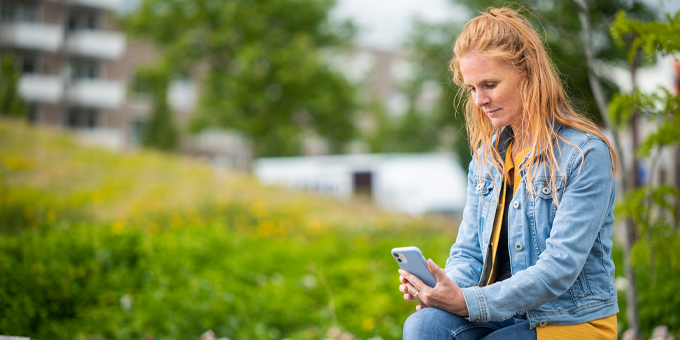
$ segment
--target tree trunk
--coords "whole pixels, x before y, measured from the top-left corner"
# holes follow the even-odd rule
[[[603,90],[595,69],[595,58],[592,45],[588,3],[584,0],[571,0],[577,9],[579,21],[580,21],[586,61],[588,78],[594,97],[596,103],[607,128],[611,132],[616,151],[620,158],[620,163],[622,175],[621,185],[619,188],[622,195],[625,195],[629,186],[625,160],[624,160],[618,132],[612,125],[608,112],[608,104]],[[639,311],[637,301],[637,291],[635,274],[634,269],[630,261],[630,253],[636,239],[636,234],[635,226],[629,218],[622,222],[626,232],[624,262],[625,272],[629,283],[626,291],[627,305],[627,318],[629,327],[633,332],[633,339],[639,339],[640,333]],[[638,175],[634,170],[632,176]],[[634,156],[633,158],[633,164],[635,164]]]
[[[635,222],[632,218],[628,218],[626,238],[625,270],[629,283],[629,287],[626,292],[627,302],[627,316],[629,325],[629,329],[633,330],[633,339],[640,339],[641,334],[639,316],[639,309],[637,297],[637,292],[636,277],[633,265],[630,260],[630,255],[633,247],[638,238],[637,230]],[[630,172],[626,178],[629,183],[628,187],[634,190],[642,185],[639,175],[640,171],[640,163],[637,158],[636,151],[639,145],[638,125],[639,123],[639,115],[636,111],[633,115],[630,122],[631,144],[632,153],[631,158]],[[630,68],[633,91],[637,90],[636,81],[636,75],[637,69],[640,63],[641,54],[638,49],[634,58]]]

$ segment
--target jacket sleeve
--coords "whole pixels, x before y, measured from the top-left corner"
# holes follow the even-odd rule
[[[474,157],[469,164],[467,186],[467,201],[463,212],[462,221],[459,227],[455,243],[451,247],[450,254],[446,262],[445,271],[448,277],[452,279],[459,287],[468,287],[477,285],[480,277],[483,265],[482,254],[479,243],[479,229],[477,223],[479,198],[475,192],[476,183],[474,177],[477,162]]]
[[[585,263],[593,245],[614,203],[616,181],[614,177],[612,159],[608,146],[601,139],[588,139],[578,145],[584,155],[575,150],[567,161],[566,185],[558,208],[555,215],[550,233],[545,245],[545,249],[540,255],[535,265],[517,273],[508,279],[485,287],[470,287],[462,289],[468,306],[470,320],[485,322],[503,320],[517,313],[538,307],[564,294],[575,282]]]

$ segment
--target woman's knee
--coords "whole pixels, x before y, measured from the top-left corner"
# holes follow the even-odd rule
[[[404,339],[447,339],[451,332],[469,321],[459,316],[434,308],[423,308],[408,317],[404,325]]]

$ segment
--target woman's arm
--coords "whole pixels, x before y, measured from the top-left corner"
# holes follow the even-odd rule
[[[451,253],[447,261],[446,270],[440,268],[432,260],[428,260],[428,268],[437,278],[437,285],[432,288],[424,284],[420,279],[406,271],[400,269],[400,291],[404,293],[404,300],[419,302],[416,308],[418,310],[425,307],[435,307],[460,316],[467,316],[467,306],[460,287],[469,287],[477,284],[482,271],[482,255],[479,246],[477,218],[477,208],[479,200],[475,190],[476,184],[475,179],[476,160],[473,158],[469,165],[467,189],[467,200],[457,238],[451,249]]]

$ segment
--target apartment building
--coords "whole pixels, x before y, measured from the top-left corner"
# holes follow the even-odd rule
[[[125,35],[117,29],[115,20],[116,10],[120,7],[122,0],[0,0],[0,53],[14,52],[22,72],[19,87],[20,93],[30,105],[29,118],[37,124],[73,129],[81,137],[114,148],[121,148],[135,143],[139,136],[142,122],[149,111],[148,102],[129,95],[128,86],[132,80],[135,67],[139,64],[152,62],[156,56],[151,46],[139,43],[127,43]]]

